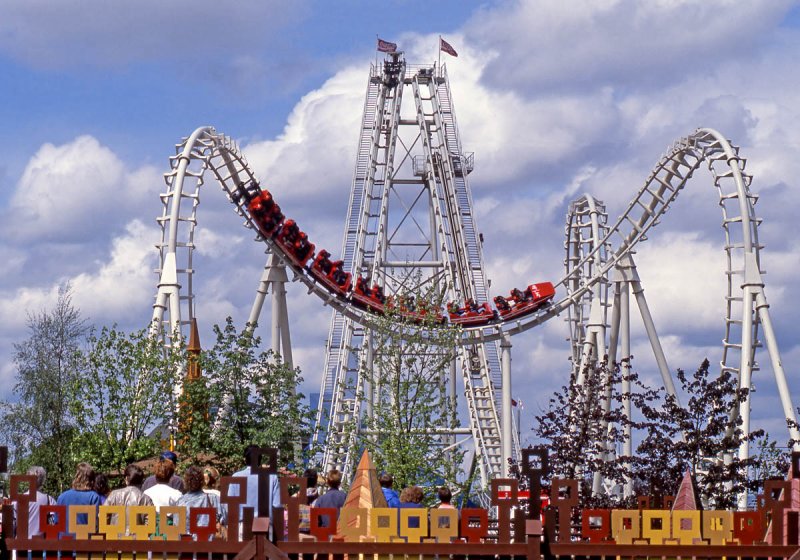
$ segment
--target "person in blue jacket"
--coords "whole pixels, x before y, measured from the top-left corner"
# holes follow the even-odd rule
[[[72,482],[72,487],[68,490],[62,493],[57,499],[57,504],[66,506],[81,505],[101,505],[101,497],[93,488],[95,476],[92,466],[84,462],[77,464],[76,474]],[[89,521],[87,514],[79,514],[76,519],[79,524],[85,524]]]
[[[379,478],[379,482],[382,488],[382,491],[389,507],[400,507],[400,502],[398,493],[392,489],[393,481],[393,477],[391,474],[383,472]]]

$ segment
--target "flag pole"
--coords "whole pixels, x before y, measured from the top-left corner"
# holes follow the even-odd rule
[[[378,64],[378,60],[377,49],[376,47],[375,54],[376,53],[375,64],[376,72],[377,70]],[[379,40],[379,36],[377,33],[376,35],[376,46],[377,46]]]
[[[441,35],[439,35],[438,50],[438,62],[439,72],[441,75]]]

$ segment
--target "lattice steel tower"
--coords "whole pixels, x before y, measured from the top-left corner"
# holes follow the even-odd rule
[[[400,52],[389,54],[380,66],[370,69],[342,252],[345,270],[371,277],[388,294],[437,286],[448,301],[488,301],[488,283],[485,275],[481,246],[473,216],[472,199],[467,177],[473,168],[473,155],[462,150],[445,67],[408,65]],[[344,427],[371,409],[357,398],[360,387],[359,364],[370,363],[371,332],[340,313],[334,312],[330,326],[315,440],[324,447],[324,468],[339,468],[347,478],[353,469],[354,453]],[[483,484],[504,471],[498,415],[501,374],[497,342],[461,346],[451,368],[446,395],[455,403],[463,393],[466,403],[459,403],[459,415],[468,427],[450,432],[450,437],[471,440]],[[456,388],[459,368],[464,388]],[[415,286],[401,285],[413,278]]]

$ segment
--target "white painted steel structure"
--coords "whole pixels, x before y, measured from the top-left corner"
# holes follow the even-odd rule
[[[621,218],[609,227],[603,203],[586,196],[574,202],[567,217],[566,236],[567,299],[574,300],[568,314],[575,377],[580,384],[580,369],[588,360],[597,359],[607,354],[610,362],[630,355],[630,318],[629,295],[633,293],[666,390],[675,396],[675,390],[667,363],[633,258],[633,249],[660,220],[694,172],[703,162],[707,164],[718,192],[725,240],[727,286],[725,324],[721,368],[737,376],[740,387],[752,388],[752,372],[758,369],[756,350],[761,344],[758,337],[759,324],[763,326],[764,336],[785,418],[796,421],[793,407],[769,312],[759,263],[761,246],[758,241],[758,226],[761,221],[754,212],[757,196],[749,191],[752,178],[745,170],[746,161],[739,156],[739,151],[718,132],[710,129],[701,129],[692,135],[675,143],[658,163]],[[744,432],[750,430],[750,403],[748,398],[735,413],[741,415]],[[738,453],[741,458],[749,457],[748,443],[744,441]],[[790,436],[797,441],[800,434],[796,428],[789,428]],[[594,480],[594,491],[600,491],[602,480]],[[611,284],[614,289],[612,302],[607,301]],[[740,507],[746,507],[746,496],[740,496]],[[630,455],[629,441],[623,453]],[[623,385],[622,392],[628,392],[631,388]],[[610,326],[607,310],[612,310]],[[626,492],[631,493],[630,485],[626,485]]]
[[[674,390],[631,254],[636,246],[666,213],[695,170],[705,161],[712,175],[722,209],[728,283],[721,367],[737,375],[741,386],[750,387],[761,325],[785,417],[796,419],[769,313],[759,261],[758,220],[744,160],[723,136],[714,130],[701,129],[679,141],[663,156],[620,218],[610,225],[603,204],[587,196],[572,204],[567,220],[566,275],[555,284],[561,298],[549,306],[512,321],[464,329],[462,342],[462,374],[470,410],[470,432],[480,453],[482,475],[487,479],[502,473],[501,457],[512,455],[510,415],[498,403],[492,387],[504,387],[503,402],[510,396],[510,365],[502,372],[496,342],[503,340],[502,364],[510,362],[510,337],[565,312],[568,317],[575,365],[606,353],[612,358],[630,355],[629,292],[633,291],[667,389]],[[470,297],[485,301],[488,296],[465,176],[472,161],[462,153],[444,69],[407,66],[397,72],[398,86],[393,93],[383,86],[383,71],[371,71],[343,255],[355,273],[369,271],[391,288],[394,270],[414,264],[443,276],[459,298]],[[272,324],[273,348],[292,361],[285,296],[286,272],[338,312],[332,321],[332,333],[342,326],[340,343],[329,345],[324,386],[331,387],[339,373],[329,373],[346,362],[344,349],[375,326],[370,314],[329,290],[286,258],[270,239],[263,239],[235,193],[238,185],[256,178],[235,142],[210,127],[201,127],[178,144],[165,177],[167,190],[160,195],[162,203],[159,279],[153,315],[153,332],[162,334],[167,345],[173,332],[184,330],[194,315],[192,254],[200,193],[206,171],[210,170],[245,223],[267,246],[270,256],[259,284],[249,322],[256,323],[269,288],[273,291]],[[448,235],[425,244],[426,261],[405,256],[393,261],[388,230],[397,226],[390,218],[388,199],[400,185],[415,186],[426,198],[425,211],[433,232],[447,231]],[[401,125],[416,130],[415,144],[423,147],[418,155],[405,142],[397,148]],[[401,91],[407,89],[414,100],[413,118],[407,119],[399,113]],[[346,460],[333,444],[326,457],[332,463]],[[749,401],[740,409],[744,430],[750,427]],[[332,410],[341,409],[348,397],[341,394],[330,399]],[[408,164],[412,173],[398,179],[397,170]],[[456,395],[454,369],[450,381],[451,396]],[[739,456],[746,457],[750,451],[744,443]],[[791,437],[800,441],[800,433],[792,428]]]

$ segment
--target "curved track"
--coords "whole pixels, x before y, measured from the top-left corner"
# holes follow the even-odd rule
[[[742,386],[749,387],[760,324],[764,329],[786,417],[795,418],[773,334],[759,268],[758,220],[754,206],[757,197],[748,191],[752,177],[745,172],[745,162],[734,147],[719,133],[710,129],[699,129],[693,134],[676,142],[661,158],[618,220],[612,224],[605,223],[605,212],[593,198],[586,197],[572,205],[567,224],[567,270],[564,277],[554,284],[560,299],[523,317],[463,329],[463,344],[497,340],[528,330],[564,312],[569,315],[573,359],[577,364],[586,352],[586,327],[598,320],[605,324],[610,271],[628,266],[634,249],[667,212],[695,171],[706,161],[718,192],[722,211],[728,281],[722,368],[737,373]],[[316,280],[306,269],[296,266],[272,239],[261,236],[241,197],[234,196],[239,185],[256,178],[234,141],[210,127],[200,127],[176,146],[176,154],[170,158],[170,171],[165,174],[167,192],[161,195],[162,204],[159,282],[153,316],[153,329],[174,332],[190,321],[194,313],[193,273],[192,260],[196,211],[205,172],[210,169],[243,221],[293,273],[293,280],[301,282],[325,303],[367,328],[375,326],[373,316]]]
[[[633,249],[659,221],[667,211],[696,169],[705,161],[717,188],[725,240],[727,286],[726,291],[725,331],[720,367],[738,377],[740,387],[751,388],[751,374],[758,367],[755,358],[756,347],[760,346],[758,329],[762,327],[785,417],[795,422],[794,411],[770,318],[760,267],[759,219],[754,208],[758,196],[750,192],[752,177],[746,171],[746,160],[739,155],[739,150],[714,129],[699,129],[689,137],[679,140],[661,159],[620,218],[611,226],[606,225],[607,218],[602,204],[587,196],[573,202],[567,215],[566,234],[566,276],[562,281],[567,293],[558,305],[571,300],[571,306],[567,308],[575,380],[579,383],[582,366],[590,356],[615,355],[620,326],[620,306],[627,314],[627,291],[621,306],[619,283],[630,283],[640,308],[666,390],[674,395],[675,389],[646,304],[633,260]],[[744,432],[749,432],[749,397],[734,414],[741,414]],[[604,346],[608,307],[613,309],[609,349]],[[615,285],[614,304],[609,304],[608,297],[612,271]],[[749,451],[745,442],[739,452],[740,458],[747,458]],[[790,428],[790,436],[796,440],[800,434],[796,428]]]
[[[743,173],[744,161],[738,157],[738,149],[731,146],[718,131],[700,129],[689,137],[681,139],[663,156],[616,223],[596,230],[593,249],[576,251],[567,257],[571,268],[555,285],[562,297],[550,305],[518,319],[463,329],[467,339],[500,340],[505,332],[512,335],[530,329],[569,309],[576,309],[598,285],[606,282],[607,273],[632,251],[667,211],[694,172],[706,160],[720,194],[725,233],[728,269],[733,271],[733,264],[743,262],[743,253],[753,253],[758,263],[757,220],[753,206],[754,196],[748,190],[751,177]],[[312,277],[307,270],[294,265],[271,239],[260,236],[256,225],[241,201],[234,203],[237,185],[257,178],[234,141],[210,127],[201,127],[176,147],[177,154],[171,157],[171,171],[165,174],[169,192],[161,195],[164,211],[159,221],[162,227],[161,273],[173,266],[170,259],[175,257],[178,274],[186,274],[188,294],[181,296],[182,301],[194,301],[191,285],[193,240],[199,192],[205,170],[210,169],[244,221],[244,225],[256,233],[294,274],[294,280],[301,282],[325,303],[366,326],[373,326],[368,312],[352,305]],[[725,356],[734,345],[737,318],[735,314],[735,287],[729,281]],[[159,291],[154,318],[163,319],[167,301]],[[189,304],[188,314],[171,321],[172,330],[179,321],[185,324],[194,312]],[[189,215],[182,215],[180,206],[185,198],[191,205]],[[175,256],[181,248],[186,248],[186,257]],[[180,239],[179,231],[185,222],[185,237]],[[194,184],[190,191],[184,184],[188,178]],[[162,279],[158,286],[170,284],[170,278]],[[733,223],[741,224],[741,228],[730,228]],[[578,205],[573,205],[573,213],[578,213]],[[587,213],[598,215],[596,210]]]

